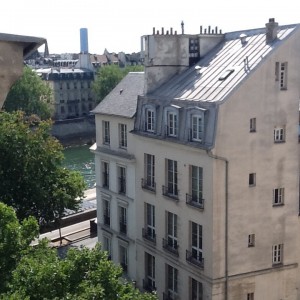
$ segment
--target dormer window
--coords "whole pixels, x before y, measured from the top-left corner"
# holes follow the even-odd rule
[[[191,137],[193,141],[202,141],[203,135],[203,116],[201,115],[192,115],[191,120],[192,124],[191,125]]]
[[[167,114],[167,135],[171,137],[177,137],[178,125],[178,116],[177,112],[173,111],[168,111]]]
[[[152,108],[146,108],[145,113],[145,130],[148,132],[152,132],[152,134],[155,130],[155,110]]]

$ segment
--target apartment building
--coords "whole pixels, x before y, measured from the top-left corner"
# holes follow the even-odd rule
[[[227,33],[223,34],[218,28],[200,28],[200,34],[184,34],[184,23],[180,35],[172,29],[160,32],[153,29],[153,34],[142,37],[145,69],[144,90],[139,94],[135,111],[132,115],[133,129],[127,128],[127,136],[130,141],[130,153],[133,157],[131,168],[135,184],[126,185],[135,190],[132,203],[135,216],[133,221],[132,242],[136,248],[134,263],[129,261],[128,266],[135,265],[134,279],[138,288],[146,290],[156,290],[159,298],[165,300],[181,299],[202,300],[300,299],[299,260],[299,148],[298,139],[300,76],[299,70],[300,36],[300,24],[279,26],[272,17],[262,28]],[[102,135],[106,125],[101,118],[108,117],[115,118],[115,105],[104,105],[110,108],[106,117],[99,106],[96,114],[97,142],[95,146],[98,162],[97,197],[100,202],[98,208],[100,227],[99,237],[105,247],[103,217],[105,210],[100,175],[105,168],[100,162],[105,144]],[[117,182],[117,167],[110,175],[110,182]],[[110,208],[110,215],[117,216],[117,209]],[[110,136],[118,139],[119,133],[115,130]],[[110,100],[116,101],[118,95],[115,91]],[[119,121],[115,120],[110,126],[117,126]]]
[[[137,96],[143,92],[144,85],[144,73],[140,72],[132,72],[127,75],[99,105],[93,110],[98,130],[96,130],[96,144],[91,148],[95,155],[96,184],[97,198],[97,213],[99,240],[102,244],[102,248],[108,252],[110,258],[116,263],[121,265],[125,276],[131,279],[135,279],[136,269],[136,226],[135,169],[135,146],[133,140],[133,135],[129,133],[134,129],[134,119],[137,102]]]

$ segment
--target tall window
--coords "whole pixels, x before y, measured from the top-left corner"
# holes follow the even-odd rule
[[[283,261],[283,244],[277,244],[272,246],[272,261],[274,265],[277,264],[281,264]]]
[[[108,258],[111,259],[112,255],[111,239],[110,237],[104,236],[103,237],[103,250],[108,252]]]
[[[155,110],[152,108],[147,108],[145,111],[145,129],[148,132],[154,132],[155,130]]]
[[[178,270],[175,268],[169,265],[166,265],[167,277],[167,295],[169,298],[167,299],[176,299],[178,291]]]
[[[155,206],[147,203],[145,204],[146,216],[146,220],[144,236],[146,238],[155,241],[156,237],[155,224]]]
[[[202,141],[203,135],[203,120],[202,116],[198,115],[192,115],[191,120],[192,124],[191,125],[191,136],[193,141]]]
[[[126,168],[121,166],[118,166],[118,177],[119,175],[118,181],[119,179],[118,184],[118,192],[121,194],[126,194]]]
[[[191,195],[187,195],[187,203],[193,205],[200,207],[203,207],[203,168],[196,166],[191,166],[190,169],[191,183],[190,181],[191,187]]]
[[[109,163],[107,162],[102,161],[102,186],[105,188],[109,188]]]
[[[202,264],[203,260],[202,240],[202,226],[196,223],[192,222],[191,223],[191,258],[190,256],[191,261],[197,264]]]
[[[144,187],[147,187],[151,189],[155,189],[155,156],[150,154],[145,154],[144,158],[145,160],[145,172]]]
[[[127,232],[127,209],[125,207],[121,206],[119,206],[119,229],[121,233],[126,234]]]
[[[155,278],[155,257],[145,252],[145,277],[144,288],[151,291],[156,289]]]
[[[168,113],[167,111],[167,135],[173,137],[177,137],[178,125],[178,117],[177,113],[169,111]]]
[[[274,140],[275,144],[277,141],[277,143],[280,142],[284,142],[285,140],[285,129],[282,127],[277,127],[275,128],[274,129]]]
[[[250,132],[255,132],[256,130],[256,118],[251,118],[250,121]]]
[[[177,161],[168,159],[166,160],[167,166],[167,190],[165,191],[164,192],[165,195],[173,196],[174,197],[178,197],[178,176],[177,165]]]
[[[119,147],[122,148],[127,148],[127,125],[125,124],[119,124]]]
[[[191,293],[190,300],[203,300],[203,284],[200,282],[192,278],[190,279]]]
[[[249,176],[249,186],[255,186],[256,184],[256,173],[250,173]]]
[[[110,143],[110,125],[109,121],[104,121],[102,122],[103,132],[103,144],[105,144],[109,145]]]
[[[124,273],[127,273],[128,265],[128,251],[127,247],[122,246],[124,245],[119,245],[119,260],[120,264],[122,267]]]
[[[284,202],[284,188],[277,188],[273,190],[273,205],[282,205]]]
[[[279,63],[281,62],[276,62],[275,69],[275,73],[276,81],[279,81],[281,91],[282,90],[286,90],[287,88],[287,71],[288,63],[286,62]]]
[[[247,300],[254,300],[254,294],[252,291],[251,293],[247,293]]]
[[[104,225],[109,226],[110,226],[110,201],[106,200],[103,200],[103,217]]]
[[[178,246],[177,227],[177,215],[170,212],[167,212],[167,245],[172,248],[172,249],[177,250]]]

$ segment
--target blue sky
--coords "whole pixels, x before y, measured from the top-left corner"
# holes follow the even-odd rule
[[[102,54],[105,48],[111,52],[123,51],[127,53],[140,51],[140,39],[142,35],[152,34],[152,27],[161,30],[162,26],[166,30],[171,28],[181,33],[181,21],[185,22],[185,33],[190,34],[199,33],[200,26],[206,27],[210,26],[218,28],[225,32],[264,27],[269,18],[274,18],[280,25],[300,23],[300,16],[294,0],[288,0],[281,2],[266,0],[254,0],[250,1],[232,0],[222,1],[218,0],[206,1],[187,0],[183,1],[157,0],[146,1],[118,0],[113,1],[93,0],[55,0],[44,2],[36,0],[6,0],[1,3],[0,32],[7,33],[42,37],[47,39],[50,53],[62,53],[71,52],[78,53],[80,49],[80,28],[88,28],[89,52],[93,53]]]

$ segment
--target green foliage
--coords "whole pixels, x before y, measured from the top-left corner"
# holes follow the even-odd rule
[[[29,217],[28,219],[24,219],[22,223],[19,222],[16,215],[14,210],[10,207],[1,202],[0,203],[0,272],[1,276],[0,285],[0,293],[6,290],[7,283],[9,280],[12,272],[15,268],[19,260],[29,247],[30,244],[33,239],[38,236],[38,225],[36,221],[33,217]]]
[[[13,273],[13,278],[10,285],[10,290],[3,299],[25,299],[38,300],[57,299],[108,300],[120,299],[125,300],[154,300],[158,298],[153,294],[142,293],[134,288],[132,284],[121,277],[122,272],[121,268],[115,265],[107,259],[107,253],[102,251],[98,243],[94,249],[82,248],[81,249],[73,248],[69,249],[65,258],[61,260],[57,255],[56,250],[49,248],[44,242],[36,248],[32,249],[29,253],[21,259],[17,267]]]
[[[113,89],[129,72],[134,72],[143,71],[145,67],[141,66],[128,66],[125,68],[120,68],[119,66],[113,65],[108,65],[110,66],[105,66],[100,68],[98,72],[95,80],[92,87],[95,94],[97,96],[98,102],[101,102]]]
[[[26,66],[25,66],[21,77],[11,88],[4,103],[3,109],[9,112],[20,110],[24,111],[26,115],[36,114],[43,120],[50,118],[52,113],[53,107],[51,102],[52,96],[52,92],[50,88],[33,70]]]
[[[42,121],[38,123],[29,118],[24,118],[24,113],[20,112],[11,113],[1,112],[0,117],[0,189],[1,201],[14,208],[20,221],[32,215],[37,219],[40,224],[48,223],[60,218],[64,209],[65,208],[77,210],[84,195],[85,185],[83,177],[78,171],[67,170],[63,168],[62,163],[64,158],[62,145],[54,138],[50,135],[51,121]]]

